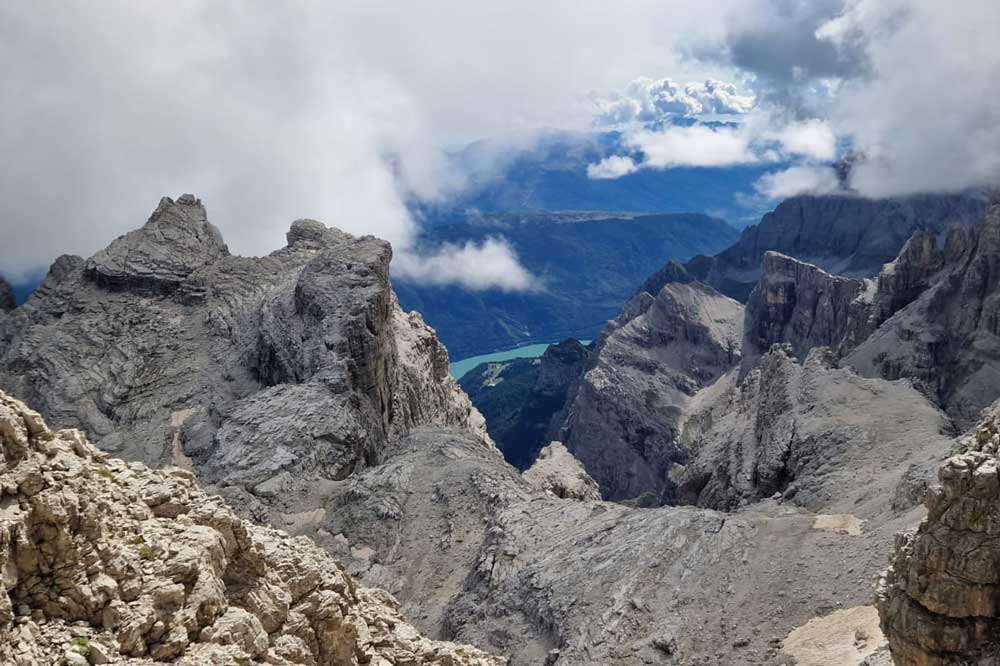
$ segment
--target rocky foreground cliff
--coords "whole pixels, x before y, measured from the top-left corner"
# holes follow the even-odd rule
[[[1000,407],[994,406],[973,433],[963,439],[961,453],[947,461],[939,470],[939,482],[926,497],[927,515],[917,530],[900,534],[891,565],[879,586],[878,601],[883,629],[888,637],[894,662],[898,666],[946,666],[957,664],[985,666],[1000,663],[1000,483],[998,454],[1000,450]]]
[[[385,593],[358,585],[338,564],[308,540],[243,522],[217,497],[208,496],[198,488],[189,471],[171,466],[155,472],[141,463],[127,463],[98,450],[77,430],[50,431],[38,413],[0,392],[0,564],[5,588],[0,593],[0,662],[14,666],[175,663],[193,666],[254,664],[320,666],[419,664],[490,666],[506,663],[470,647],[427,640],[400,618],[394,600]]]

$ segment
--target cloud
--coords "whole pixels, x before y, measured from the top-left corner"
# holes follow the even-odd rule
[[[771,135],[781,146],[785,153],[821,161],[829,161],[835,159],[837,148],[837,140],[832,128],[827,122],[817,119],[812,119],[804,121],[792,123],[775,132]]]
[[[488,238],[480,244],[469,242],[462,244],[444,244],[435,250],[418,255],[407,252],[394,258],[394,272],[397,276],[426,284],[437,285],[457,284],[469,289],[476,290],[495,288],[505,291],[527,291],[537,288],[536,279],[522,267],[513,248],[503,238]]]
[[[1000,24],[1000,4],[989,0],[969,0],[960,4],[909,0],[750,0],[723,12],[728,30],[720,40],[702,42],[692,52],[696,57],[727,63],[746,74],[761,108],[798,119],[819,118],[827,123],[837,141],[863,156],[852,168],[849,185],[861,195],[876,197],[935,191],[953,191],[1000,182],[1000,65],[1000,51],[996,47],[996,26]],[[803,135],[805,146],[821,147],[825,142]],[[820,159],[821,150],[810,150],[809,159]],[[797,143],[789,136],[785,144]]]
[[[850,140],[856,151],[867,156],[852,167],[850,185],[867,196],[887,196],[929,191],[946,191],[1000,183],[1000,50],[996,45],[996,26],[1000,24],[1000,3],[973,0],[962,4],[864,0],[850,3],[843,14],[819,29],[818,34],[843,50],[861,53],[868,64],[867,74],[845,82],[835,100],[829,117],[836,132]]]
[[[765,174],[755,184],[755,189],[764,196],[770,199],[781,199],[802,194],[826,194],[837,192],[840,186],[836,172],[832,167],[824,166],[799,165],[781,171]]]
[[[641,166],[658,169],[680,166],[707,167],[724,167],[756,162],[759,158],[750,150],[749,135],[740,128],[727,126],[715,128],[700,124],[689,126],[671,126],[659,131],[641,130],[628,135],[627,142],[631,147],[641,150],[645,156]]]
[[[633,123],[661,123],[675,117],[687,117],[705,114],[741,114],[749,112],[753,108],[755,100],[753,95],[739,90],[735,84],[712,79],[701,82],[693,82],[682,85],[669,78],[653,79],[641,76],[629,83],[624,90],[607,97],[595,97],[594,102],[598,109],[595,121],[600,126],[615,126]]]
[[[371,233],[391,240],[398,250],[412,244],[419,231],[405,204],[415,198],[439,202],[466,185],[466,175],[448,157],[470,141],[488,137],[501,143],[539,128],[586,129],[592,127],[593,107],[585,91],[618,89],[638,73],[661,67],[691,81],[727,75],[725,67],[683,60],[678,43],[716,32],[714,9],[694,7],[680,0],[629,0],[628,10],[600,3],[512,1],[501,5],[441,0],[432,13],[418,3],[352,0],[331,3],[211,2],[136,3],[107,0],[98,12],[86,4],[42,1],[0,4],[0,151],[0,270],[17,277],[44,267],[60,252],[88,255],[145,220],[161,196],[192,192],[201,197],[235,253],[262,254],[281,246],[290,220],[308,216],[356,233]]]
[[[701,4],[680,0],[628,0],[624,3],[514,0],[501,4],[440,0],[432,13],[419,3],[355,0],[289,3],[179,0],[169,3],[102,2],[100,12],[83,3],[38,0],[0,5],[0,235],[0,270],[16,277],[47,266],[58,253],[90,254],[146,219],[159,197],[189,191],[201,196],[235,252],[260,255],[281,246],[290,220],[309,216],[356,233],[371,233],[391,240],[400,256],[420,234],[406,204],[416,199],[443,203],[471,177],[449,157],[471,141],[487,138],[499,147],[521,141],[539,128],[592,131],[595,123],[661,123],[666,116],[738,112],[741,130],[705,125],[645,134],[627,131],[636,152],[592,165],[591,177],[611,177],[633,169],[796,160],[791,166],[814,166],[842,144],[868,157],[852,169],[851,185],[866,196],[953,189],[1000,181],[1000,50],[995,46],[1000,4],[986,0],[950,3],[907,0],[726,0]],[[472,175],[483,183],[510,152],[489,150]],[[643,73],[668,73],[670,78],[636,78]]]
[[[630,157],[624,156],[614,155],[603,159],[599,162],[595,164],[589,164],[587,167],[587,176],[591,179],[615,179],[633,173],[639,169],[639,165]]]
[[[710,124],[700,123],[684,126],[669,125],[661,129],[634,129],[624,132],[622,143],[625,148],[641,154],[639,160],[629,156],[613,155],[587,167],[587,175],[593,179],[608,179],[617,178],[641,169],[668,169],[678,167],[705,167],[718,168],[770,162],[786,162],[798,159],[810,164],[814,162],[828,162],[836,156],[837,142],[831,127],[825,121],[814,119],[783,124],[777,119],[766,113],[754,112],[747,115],[743,123],[735,124]]]

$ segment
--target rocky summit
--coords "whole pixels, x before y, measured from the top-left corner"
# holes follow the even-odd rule
[[[380,462],[392,440],[418,425],[454,426],[487,437],[482,418],[448,374],[448,354],[418,314],[401,312],[389,282],[390,245],[372,237],[356,238],[312,220],[294,221],[287,235],[287,246],[261,258],[231,256],[199,199],[186,194],[175,200],[164,198],[144,226],[121,237],[89,259],[62,255],[29,300],[0,321],[0,387],[36,406],[55,426],[80,428],[102,449],[145,464],[175,464],[192,470],[250,516],[293,523],[322,504],[318,485],[347,477],[360,468]]]
[[[79,430],[51,431],[37,412],[0,392],[0,565],[5,586],[0,595],[0,662],[14,666],[171,663],[190,666],[252,664],[319,666],[434,664],[453,666],[498,666],[507,662],[467,646],[428,640],[400,618],[395,601],[386,593],[360,586],[333,560],[308,540],[244,522],[220,499],[200,491],[189,470],[168,466],[155,472],[140,462],[126,463],[96,449]]]

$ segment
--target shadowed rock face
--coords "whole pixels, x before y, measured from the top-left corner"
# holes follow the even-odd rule
[[[259,259],[230,256],[199,201],[187,194],[176,201],[164,198],[145,226],[118,239],[88,260],[70,256],[58,258],[38,292],[0,322],[0,387],[35,404],[53,424],[83,428],[101,448],[134,460],[190,466],[242,509],[264,519],[270,509],[297,512],[317,502],[316,481],[340,479],[381,460],[390,441],[418,424],[452,425],[485,435],[482,419],[449,376],[447,353],[418,315],[401,313],[389,282],[390,245],[372,237],[357,238],[307,219],[293,223],[285,247]]]
[[[14,294],[11,285],[0,275],[0,314],[14,309],[16,305]]]
[[[939,470],[940,486],[933,488],[926,497],[927,515],[917,530],[899,535],[891,565],[880,582],[877,599],[883,631],[888,638],[896,666],[944,666],[958,663],[984,666],[998,663],[1000,656],[1000,483],[997,454],[1000,449],[1000,411],[995,404],[977,430],[962,442],[962,453],[948,460]]]
[[[827,348],[814,348],[801,363],[796,360],[790,347],[776,347],[762,357],[742,380],[737,381],[735,370],[697,398],[685,423],[683,441],[690,453],[689,462],[674,477],[678,484],[677,502],[729,511],[775,495],[812,511],[836,501],[845,486],[858,483],[868,486],[872,493],[891,497],[894,508],[904,511],[920,501],[905,489],[906,482],[922,483],[927,473],[918,457],[912,470],[899,463],[900,452],[915,448],[915,441],[924,451],[946,453],[950,448],[951,425],[947,417],[926,400],[908,381],[890,381],[862,377],[850,370],[836,367],[836,356]],[[843,506],[839,509],[853,514],[859,507]]]
[[[174,663],[183,666],[222,664],[289,666],[350,666],[358,664],[451,664],[455,666],[499,666],[507,662],[470,647],[426,640],[400,618],[395,600],[382,591],[361,587],[311,541],[242,521],[217,497],[210,497],[197,487],[189,471],[171,467],[155,472],[140,463],[128,464],[94,448],[78,430],[51,432],[37,413],[0,391],[0,483],[5,499],[0,525],[0,567],[5,585],[0,592],[0,662],[13,666]]]
[[[484,363],[470,370],[458,382],[485,417],[490,434],[508,462],[520,469],[526,469],[533,463],[542,447],[550,441],[553,429],[560,421],[569,391],[586,367],[591,351],[576,339],[567,339],[560,343],[549,346],[540,358],[513,359],[508,361]]]
[[[980,222],[986,207],[985,197],[973,195],[922,195],[898,199],[873,200],[850,196],[826,196],[800,196],[787,199],[772,212],[765,215],[759,224],[747,228],[737,243],[713,257],[696,257],[687,263],[688,270],[695,277],[737,300],[746,301],[760,274],[760,268],[766,252],[775,251],[815,265],[827,272],[857,278],[875,276],[884,264],[893,260],[916,231],[925,230],[936,235],[955,225],[968,227]]]

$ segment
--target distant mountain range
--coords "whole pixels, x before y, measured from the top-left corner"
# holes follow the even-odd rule
[[[463,219],[425,226],[421,242],[429,247],[502,236],[516,251],[523,265],[539,278],[540,290],[531,292],[473,291],[461,287],[426,285],[394,277],[394,285],[403,309],[420,311],[445,344],[453,360],[532,343],[556,341],[567,337],[588,338],[595,334],[648,275],[670,259],[684,261],[696,255],[713,255],[737,240],[739,233],[725,221],[700,214],[624,215],[610,216],[598,213],[543,213],[535,214],[470,214]]]

